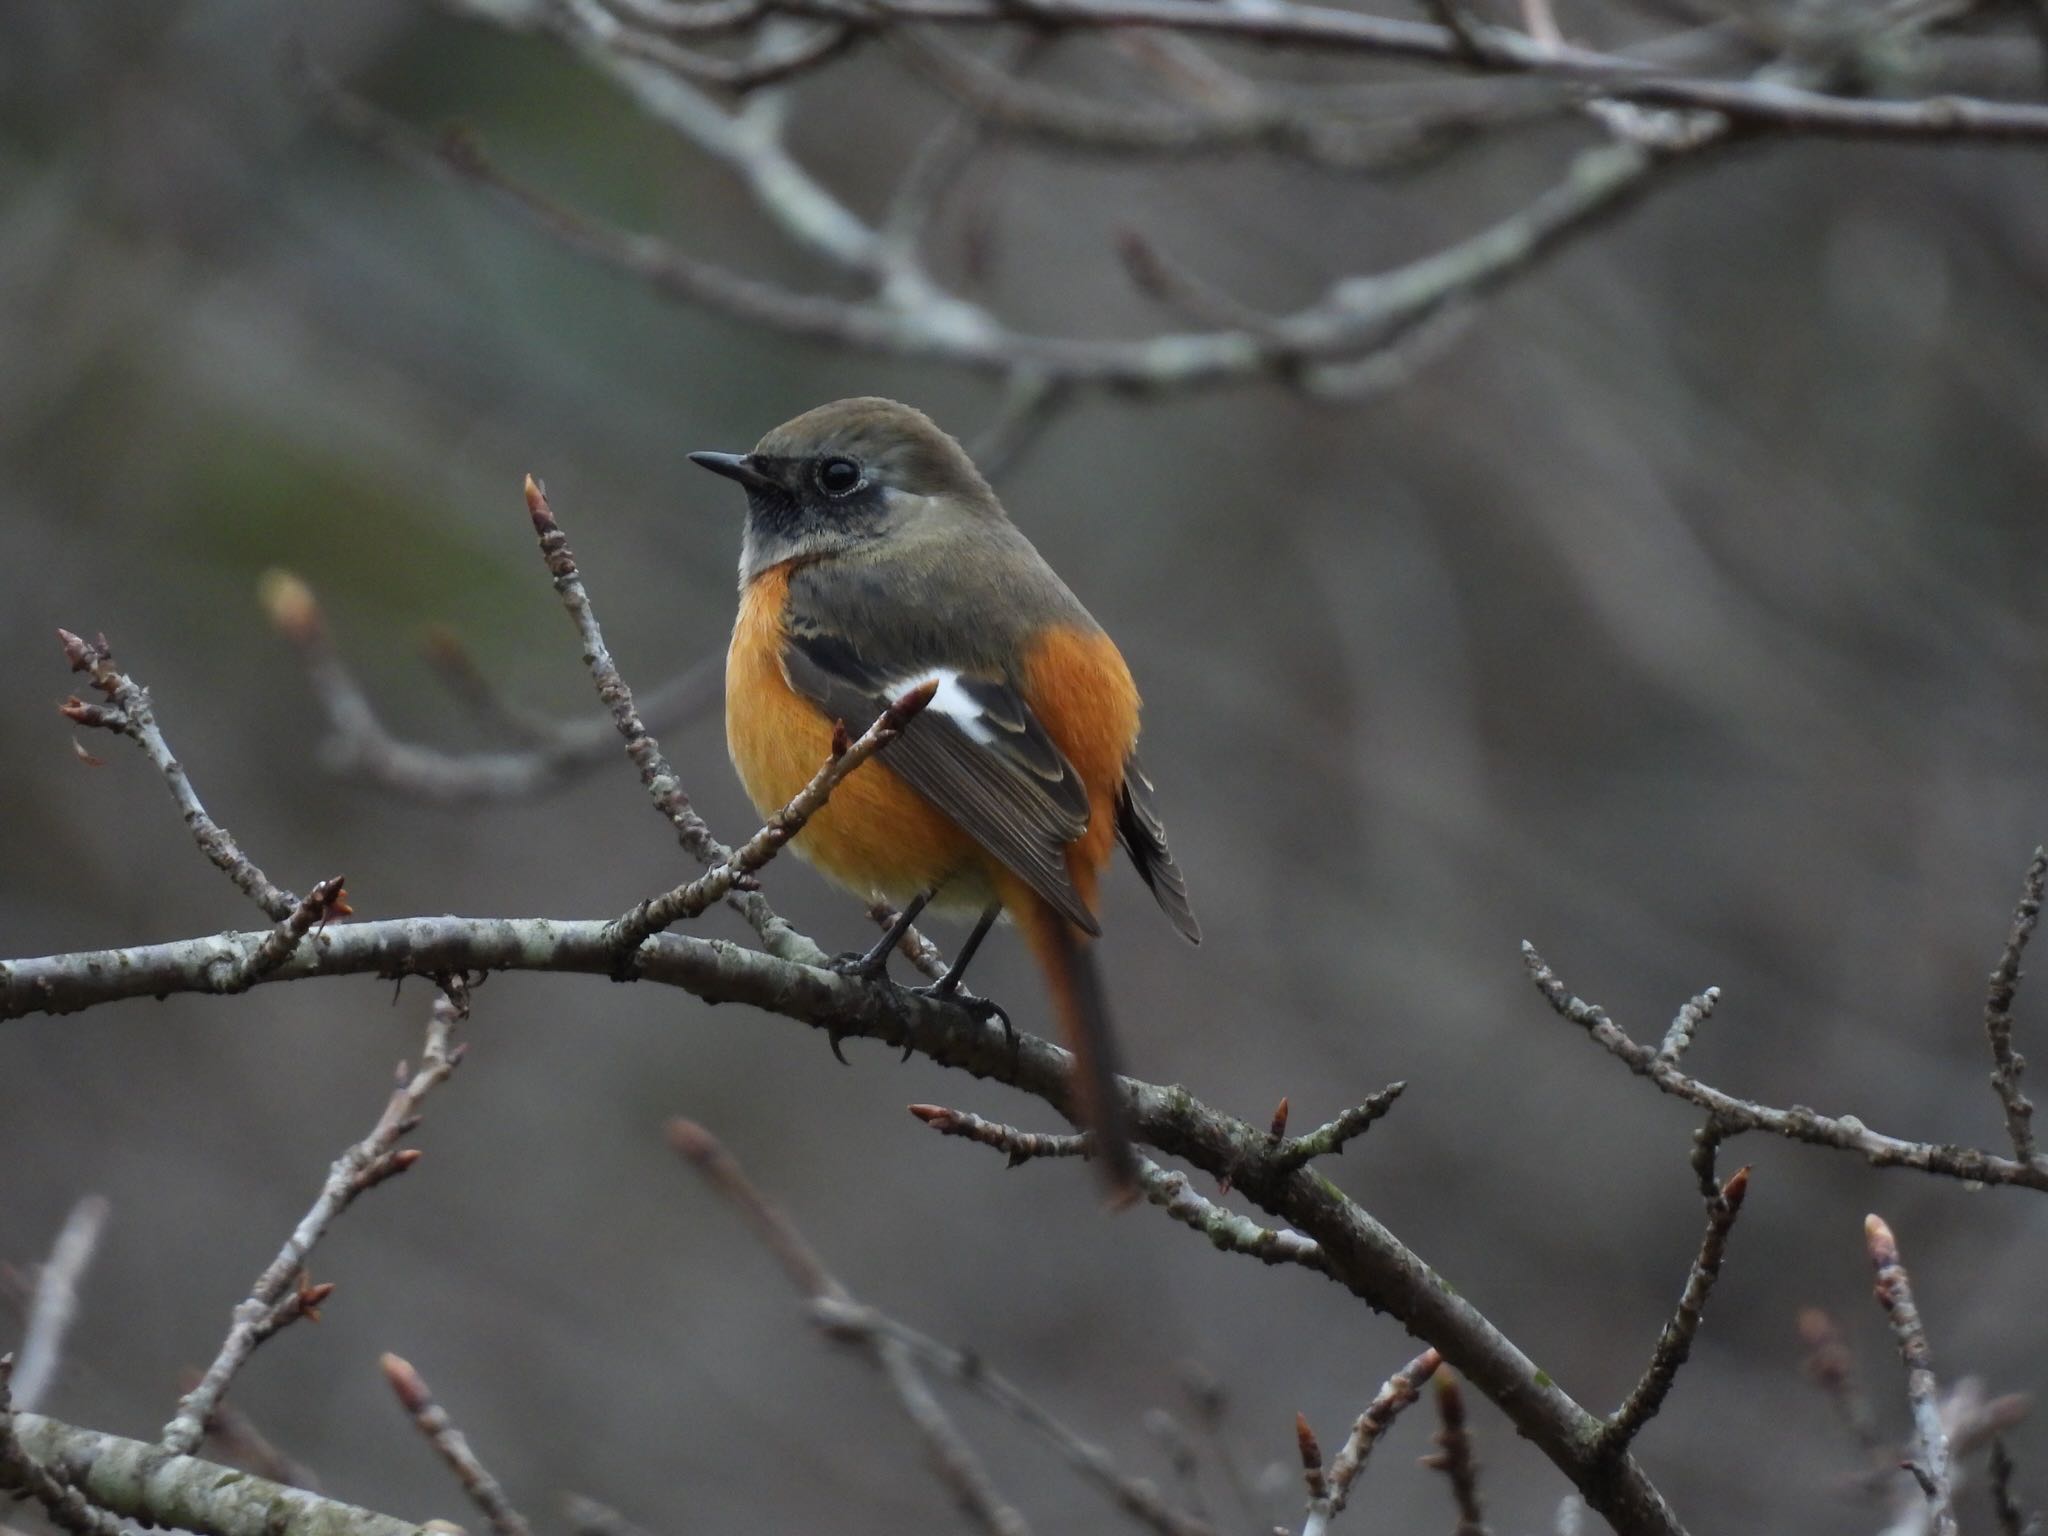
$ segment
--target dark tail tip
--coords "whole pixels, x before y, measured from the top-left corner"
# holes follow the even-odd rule
[[[1094,1162],[1104,1178],[1112,1208],[1127,1207],[1140,1196],[1137,1155],[1130,1137],[1118,1078],[1121,1066],[1092,949],[1071,926],[1055,917],[1047,926],[1053,933],[1049,956],[1058,974],[1052,977],[1069,1048],[1074,1055],[1077,1117],[1095,1137],[1097,1152]]]

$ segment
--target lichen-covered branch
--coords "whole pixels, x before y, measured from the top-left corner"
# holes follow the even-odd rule
[[[122,1519],[189,1532],[197,1536],[425,1536],[420,1526],[169,1450],[28,1413],[18,1413],[11,1422],[14,1443],[117,1525]],[[21,1487],[16,1475],[0,1464],[0,1486]]]

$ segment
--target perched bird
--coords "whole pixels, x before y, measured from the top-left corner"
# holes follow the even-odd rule
[[[879,979],[905,928],[926,906],[978,916],[955,961],[928,993],[949,997],[997,916],[1007,912],[1036,954],[1077,1064],[1076,1116],[1095,1132],[1110,1181],[1122,1193],[1132,1189],[1134,1158],[1113,1086],[1118,1064],[1090,942],[1100,931],[1094,909],[1099,876],[1119,840],[1170,920],[1192,942],[1200,933],[1137,755],[1140,697],[1118,648],[1012,522],[962,446],[919,410],[882,398],[853,398],[821,406],[769,432],[749,454],[694,452],[692,461],[745,486],[749,503],[739,571],[740,605],[726,664],[726,725],[730,755],[752,801],[765,816],[794,797],[827,757],[837,723],[858,734],[907,689],[936,680],[936,695],[893,744],[844,780],[792,844],[812,865],[861,896],[901,906],[899,926],[842,968]]]

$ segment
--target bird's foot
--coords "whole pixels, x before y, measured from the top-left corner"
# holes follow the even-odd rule
[[[1014,1071],[1019,1051],[1019,1037],[1012,1021],[1004,1008],[992,999],[963,991],[957,981],[948,976],[930,984],[905,989],[914,995],[960,1007],[981,1023],[999,1021],[1002,1027]],[[912,1050],[907,1041],[901,1058],[907,1060]]]

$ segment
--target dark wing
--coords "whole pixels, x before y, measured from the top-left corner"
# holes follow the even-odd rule
[[[1071,882],[1065,848],[1087,829],[1090,811],[1085,785],[1018,693],[1006,684],[945,669],[887,668],[862,655],[840,635],[792,625],[781,656],[791,687],[856,734],[912,685],[938,674],[944,679],[938,696],[885,751],[885,764],[1086,933],[1099,934],[1099,926]]]
[[[1117,832],[1140,875],[1178,931],[1191,942],[1200,944],[1200,926],[1189,904],[1185,882],[1169,850],[1163,825],[1155,809],[1153,784],[1144,773],[1135,752],[1125,762],[1123,784],[1117,808]]]

